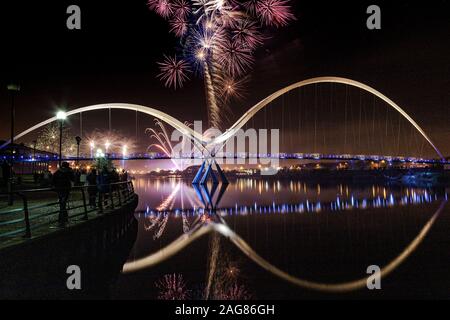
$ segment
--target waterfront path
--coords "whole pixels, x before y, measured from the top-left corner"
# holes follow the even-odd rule
[[[89,206],[87,186],[78,187],[74,187],[71,192],[67,205],[68,216],[69,220],[65,227],[58,226],[58,218],[60,209],[57,194],[53,189],[38,189],[22,190],[14,193],[14,201],[13,205],[8,205],[8,201],[9,195],[5,193],[0,194],[0,250],[7,247],[14,245],[66,228],[82,223],[99,215],[108,213],[130,203],[135,197],[133,185],[131,181],[109,184],[104,192],[97,194],[96,202],[97,206],[94,208]]]

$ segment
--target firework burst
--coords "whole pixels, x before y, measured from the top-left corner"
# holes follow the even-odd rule
[[[187,74],[191,68],[204,78],[208,108],[208,118],[211,126],[220,128],[220,123],[224,113],[228,108],[229,98],[222,99],[224,88],[228,88],[229,80],[248,72],[251,68],[254,61],[253,54],[263,43],[266,38],[262,33],[264,26],[277,27],[285,26],[291,21],[295,19],[290,6],[290,0],[248,0],[244,1],[230,0],[149,0],[148,7],[169,21],[170,31],[180,38],[181,47],[179,51],[183,53],[183,59],[165,57],[165,61],[159,63],[161,72],[158,76],[166,86],[176,89],[181,87],[188,78]],[[226,97],[240,97],[237,91],[239,86],[235,85],[231,92],[227,92]]]
[[[191,13],[191,8],[189,2],[186,0],[178,0],[174,2],[173,7],[174,16],[177,17],[181,17],[179,18],[186,19]]]
[[[289,0],[262,0],[257,3],[256,8],[256,13],[260,15],[263,23],[268,26],[277,26],[275,27],[286,26],[291,21],[295,19],[295,16],[292,14],[290,6],[288,4]]]
[[[184,60],[178,60],[176,56],[172,58],[172,57],[165,56],[165,60],[163,62],[159,62],[160,69],[161,73],[157,76],[165,82],[166,87],[172,87],[176,89],[183,87],[184,82],[189,79],[188,75],[187,75],[190,71],[188,63]]]
[[[232,32],[232,40],[239,45],[253,50],[260,46],[263,42],[263,37],[258,29],[258,27],[255,22],[247,19],[238,22],[236,26]]]
[[[236,283],[223,290],[224,291],[219,294],[219,300],[247,300],[251,299],[251,295],[250,294],[243,285],[239,285]]]
[[[186,300],[190,298],[190,292],[187,288],[186,283],[182,275],[180,274],[167,274],[155,284],[160,291],[158,297],[159,300]]]
[[[229,40],[221,44],[217,51],[217,58],[219,63],[224,66],[228,74],[234,77],[242,74],[250,67],[253,62],[253,57],[251,51],[248,47],[238,43],[232,40]]]
[[[169,22],[171,28],[170,31],[174,33],[176,36],[181,37],[188,31],[188,24],[186,20],[181,16],[177,16]]]
[[[170,0],[149,0],[147,4],[150,9],[154,11],[162,17],[167,18],[171,16],[173,12],[173,9],[172,4]]]
[[[230,77],[227,77],[221,81],[222,86],[221,95],[225,101],[229,101],[230,99],[235,98],[239,99],[243,98],[245,91],[246,84],[248,83],[248,78],[246,77],[243,78],[238,80],[234,78]]]

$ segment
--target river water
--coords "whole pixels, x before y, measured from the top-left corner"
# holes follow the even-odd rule
[[[190,182],[179,179],[154,179],[139,175],[133,183],[140,199],[135,216],[138,221],[137,239],[124,267],[124,272],[111,287],[111,298],[166,299],[287,299],[330,298],[448,298],[450,294],[450,210],[447,201],[449,190],[445,188],[419,187],[395,185],[308,183],[299,181],[251,179],[238,179],[225,186],[194,187]],[[369,287],[381,288],[369,290],[366,278],[378,268],[381,273],[379,283],[376,277],[369,280]]]

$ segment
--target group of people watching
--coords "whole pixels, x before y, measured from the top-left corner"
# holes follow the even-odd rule
[[[58,170],[54,174],[52,180],[52,185],[57,193],[60,207],[59,220],[60,226],[64,226],[68,221],[67,204],[70,194],[72,186],[87,186],[87,190],[89,199],[89,206],[93,209],[97,207],[96,199],[99,192],[106,195],[109,191],[109,184],[128,181],[128,174],[124,169],[120,173],[113,169],[105,167],[98,170],[94,168],[87,172],[87,170],[72,170],[68,162],[63,162]]]

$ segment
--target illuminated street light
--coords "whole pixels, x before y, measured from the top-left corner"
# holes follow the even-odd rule
[[[61,168],[62,156],[62,142],[63,128],[64,122],[67,117],[66,113],[63,111],[58,111],[56,115],[57,121],[58,119],[60,124],[59,129],[59,156],[58,163],[60,168]]]
[[[56,115],[57,119],[60,120],[64,120],[68,117],[67,116],[66,112],[62,111],[58,111]]]
[[[105,156],[105,155],[102,150],[103,149],[97,149],[95,157],[98,158],[104,158]]]

